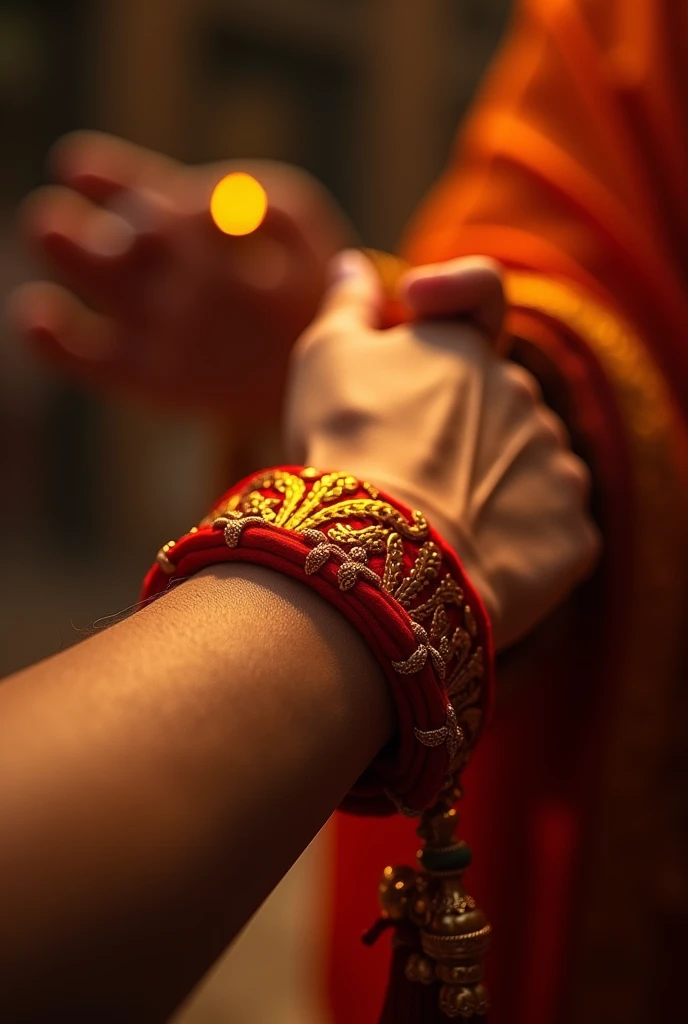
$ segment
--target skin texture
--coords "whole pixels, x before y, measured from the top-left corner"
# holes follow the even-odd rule
[[[113,628],[11,678],[0,687],[0,904],[0,1001],[4,1017],[18,1023],[52,1021],[152,1022],[165,1020],[220,954],[322,825],[341,798],[392,733],[394,717],[383,678],[365,644],[337,612],[300,584],[256,566],[208,569]]]

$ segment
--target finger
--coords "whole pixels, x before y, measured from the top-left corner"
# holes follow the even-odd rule
[[[102,288],[110,275],[112,264],[128,254],[134,245],[135,234],[131,226],[122,218],[93,204],[88,200],[69,189],[52,186],[37,191],[27,199],[20,210],[19,216],[23,231],[31,247],[72,285],[79,289]]]
[[[563,449],[569,448],[571,442],[570,435],[567,428],[561,419],[545,405],[541,403],[536,406],[535,414],[544,435],[551,437],[554,443]]]
[[[370,329],[379,325],[384,303],[383,289],[379,278],[371,262],[358,250],[351,249],[340,252],[330,263],[330,285],[325,295],[315,322],[319,328]]]
[[[58,141],[50,152],[48,161],[50,169],[57,179],[97,203],[107,202],[126,189],[141,187],[164,191],[169,181],[179,173],[182,166],[175,161],[121,139],[101,133],[81,131],[69,134]]]
[[[530,372],[520,365],[510,360],[506,360],[502,363],[504,376],[508,379],[508,383],[512,391],[524,398],[533,403],[542,403],[542,391],[539,383],[535,377]]]
[[[589,505],[593,484],[591,471],[588,466],[583,460],[570,451],[567,453],[566,474],[574,490],[582,501],[585,508]]]
[[[51,185],[34,193],[25,201],[19,215],[24,234],[30,246],[59,282],[74,290],[85,302],[107,312],[136,307],[145,296],[145,273],[160,264],[170,246],[171,227],[176,215],[162,196],[144,191],[122,193],[113,209],[104,209],[70,189]]]
[[[65,289],[48,282],[35,282],[19,288],[10,299],[7,310],[8,321],[13,330],[47,361],[60,370],[87,383],[114,385],[120,381],[123,358],[113,322],[87,308]]]
[[[503,365],[503,371],[508,380],[512,392],[522,397],[525,401],[534,406],[534,414],[544,436],[550,437],[557,446],[567,450],[571,445],[571,437],[567,427],[561,418],[545,404],[539,382],[531,373],[519,364],[506,360]]]
[[[485,257],[467,257],[413,269],[404,275],[399,286],[400,295],[419,319],[467,316],[495,342],[499,337],[504,319],[505,301],[500,267],[496,262]]]

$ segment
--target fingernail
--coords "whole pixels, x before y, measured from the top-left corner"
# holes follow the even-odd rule
[[[122,256],[130,249],[134,241],[135,233],[132,227],[122,218],[107,211],[102,211],[93,218],[86,228],[81,240],[83,247],[93,254],[100,257],[111,258]]]
[[[351,277],[359,276],[366,271],[367,258],[358,250],[354,249],[348,249],[340,252],[329,262],[328,273],[330,283],[334,284]]]

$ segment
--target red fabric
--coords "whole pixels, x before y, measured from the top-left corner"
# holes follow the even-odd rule
[[[670,0],[520,0],[505,41],[460,138],[454,159],[418,214],[407,237],[405,256],[415,265],[481,253],[510,266],[571,283],[629,321],[651,351],[686,418],[688,394],[686,201],[688,81],[686,3]],[[532,311],[515,310],[509,323],[514,335],[529,339],[558,370],[578,436],[582,437],[597,481],[596,505],[604,537],[604,559],[595,582],[577,595],[577,636],[559,645],[560,657],[550,664],[532,655],[520,702],[499,708],[466,775],[463,833],[476,855],[466,882],[495,927],[487,971],[494,1005],[489,1024],[562,1024],[570,1017],[565,980],[571,983],[571,949],[594,816],[597,779],[611,710],[619,699],[633,555],[638,543],[630,453],[615,396],[596,357],[565,323]],[[386,823],[375,823],[375,836],[362,836],[360,823],[342,818],[338,824],[340,848],[333,911],[331,988],[336,1024],[373,1024],[379,1012],[385,973],[383,943],[347,958],[342,920],[352,932],[368,925],[375,903],[355,876],[376,873],[356,846],[366,843],[372,859],[385,844]],[[407,860],[414,837],[390,822],[386,850],[395,844],[394,859]]]
[[[595,581],[583,590],[575,623],[582,641],[572,647],[549,649],[545,658],[535,649],[521,684],[529,698],[499,706],[464,777],[460,833],[473,849],[474,861],[466,876],[466,884],[494,927],[487,962],[487,981],[492,1000],[489,1024],[556,1024],[563,1018],[561,984],[568,954],[575,903],[584,873],[586,824],[594,812],[595,773],[615,679],[615,660],[622,640],[629,572],[627,554],[633,544],[632,485],[624,431],[608,380],[587,344],[564,325],[532,311],[514,311],[512,321],[526,337],[533,338],[561,372],[575,417],[576,430],[589,441],[594,474],[600,482],[600,521],[606,540],[603,561]],[[403,819],[365,823],[338,814],[333,891],[329,986],[336,1024],[377,1024],[389,975],[390,945],[383,937],[372,950],[355,941],[376,917],[375,880],[388,863],[412,863],[417,845],[412,823]]]
[[[170,550],[175,572],[167,573],[157,561],[144,581],[142,596],[145,601],[163,593],[169,586],[215,563],[238,561],[262,565],[288,575],[313,589],[340,611],[368,643],[388,679],[398,715],[399,728],[396,740],[384,750],[347,795],[342,807],[360,814],[391,815],[397,810],[387,794],[389,790],[403,806],[420,809],[430,805],[441,790],[449,772],[450,760],[446,744],[430,747],[420,743],[413,729],[433,730],[445,727],[449,702],[445,685],[428,657],[422,669],[410,675],[400,674],[391,663],[406,661],[418,647],[409,613],[393,596],[362,577],[351,589],[342,590],[338,581],[339,564],[331,558],[316,573],[306,574],[305,562],[313,547],[300,532],[265,523],[247,522],[236,547],[228,547],[222,530],[209,525],[186,535]],[[431,527],[423,540],[433,540],[442,551],[441,570],[414,600],[413,607],[428,601],[446,575],[459,583],[476,617],[477,641],[483,648],[486,662],[482,709],[486,712],[492,691],[490,626],[484,608],[454,553]],[[261,480],[274,471],[267,471],[237,484],[216,505],[220,510],[236,494],[260,493],[263,498],[280,501],[285,497],[272,486],[260,486]],[[421,545],[417,540],[403,537],[403,576],[409,576]],[[381,578],[384,572],[385,552],[371,552],[367,566]],[[386,494],[378,497],[401,513],[410,524],[413,520],[413,512]],[[452,630],[463,623],[463,607],[445,606]],[[364,516],[338,516],[337,522],[359,530],[367,524]],[[357,491],[347,492],[347,498],[372,500],[360,484]],[[299,474],[302,467],[280,467],[280,471]],[[307,487],[311,489],[315,480],[309,477]]]

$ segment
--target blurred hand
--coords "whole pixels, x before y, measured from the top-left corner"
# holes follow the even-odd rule
[[[331,197],[314,179],[296,168],[265,162],[188,167],[117,139],[94,133],[78,133],[59,142],[50,161],[60,185],[39,190],[27,199],[21,217],[23,233],[55,282],[33,282],[14,295],[9,312],[20,333],[48,359],[74,377],[99,387],[134,394],[156,403],[200,407],[232,416],[264,417],[278,410],[290,347],[313,316],[323,292],[326,263],[333,254],[351,241],[351,230]],[[253,235],[235,238],[222,234],[208,214],[212,189],[225,174],[240,169],[254,175],[267,191],[269,206],[265,221]]]
[[[343,253],[335,262],[335,278],[318,316],[294,348],[287,404],[286,435],[294,460],[324,469],[344,469],[383,488],[412,507],[420,509],[455,548],[492,617],[497,647],[504,648],[526,633],[564,598],[596,560],[598,537],[586,511],[590,481],[584,464],[569,451],[564,425],[543,405],[537,383],[527,372],[496,355],[493,344],[501,330],[504,302],[498,271],[488,261],[458,260],[444,266],[441,285],[418,284],[423,271],[411,271],[401,289],[416,314],[447,316],[452,312],[470,318],[470,322],[425,319],[385,331],[378,330],[382,301],[379,282],[368,260],[355,250]]]

